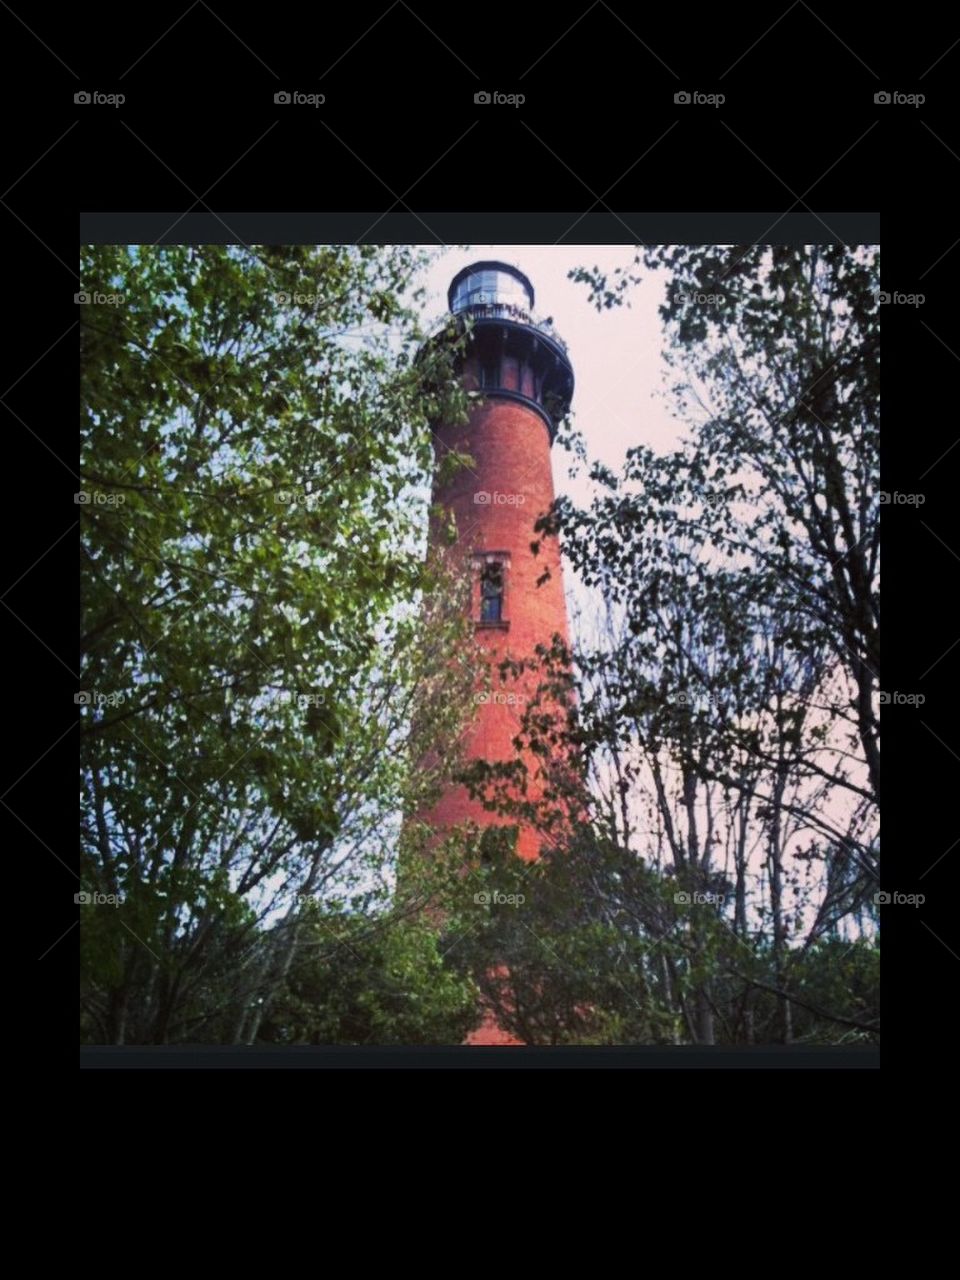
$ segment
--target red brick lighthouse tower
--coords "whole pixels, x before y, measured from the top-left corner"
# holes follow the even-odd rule
[[[534,317],[534,288],[521,270],[500,261],[480,261],[460,271],[452,281],[447,295],[456,333],[469,328],[468,342],[457,363],[464,387],[477,395],[465,425],[433,424],[437,473],[447,451],[471,456],[473,464],[434,484],[433,504],[454,517],[458,537],[452,555],[470,577],[469,605],[474,633],[488,673],[476,695],[475,712],[464,743],[467,759],[496,763],[517,761],[515,742],[525,708],[538,687],[535,674],[501,680],[497,671],[502,660],[534,659],[537,644],[550,645],[556,634],[566,643],[568,632],[559,549],[555,539],[539,540],[533,527],[554,501],[550,451],[558,424],[569,408],[575,380],[566,348],[549,321]],[[516,834],[513,851],[524,860],[536,859],[541,849],[536,829],[487,809],[462,786],[450,786],[435,805],[418,817],[438,834],[470,821],[481,828],[512,827]],[[542,759],[528,751],[519,754],[527,769],[526,801],[539,799]],[[467,1042],[478,1044],[516,1043],[488,1016]],[[439,521],[431,530],[432,550],[440,551]],[[537,555],[530,545],[539,542]]]

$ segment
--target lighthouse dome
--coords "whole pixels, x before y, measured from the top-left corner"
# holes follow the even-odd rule
[[[517,268],[499,261],[481,261],[464,268],[453,278],[448,293],[450,310],[456,313],[472,307],[493,305],[514,306],[524,311],[532,310],[534,303],[534,290],[528,278]]]

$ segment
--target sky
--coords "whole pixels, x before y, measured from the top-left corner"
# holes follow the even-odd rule
[[[453,247],[441,254],[428,270],[424,281],[428,294],[426,309],[428,319],[438,319],[447,309],[446,291],[452,278],[462,268],[478,260],[497,259],[518,267],[530,279],[535,291],[535,315],[552,318],[557,332],[565,340],[574,369],[575,383],[571,420],[585,438],[588,456],[619,472],[626,449],[642,443],[664,453],[676,445],[682,426],[670,415],[668,402],[657,394],[664,389],[663,332],[658,310],[664,294],[665,274],[642,271],[643,281],[628,292],[631,305],[598,312],[588,301],[588,286],[570,281],[567,273],[577,266],[599,267],[609,275],[616,266],[630,267],[635,255],[634,246],[547,245],[478,245],[467,248]],[[589,494],[585,481],[572,482],[567,473],[572,456],[560,447],[553,448],[554,487],[583,503]]]
[[[665,453],[677,446],[685,428],[672,414],[665,394],[667,367],[663,358],[665,338],[658,309],[665,296],[666,272],[639,271],[643,281],[626,291],[630,304],[598,312],[589,301],[589,286],[569,280],[568,273],[576,267],[599,268],[610,277],[616,267],[633,268],[636,246],[486,244],[451,248],[440,253],[424,274],[426,324],[430,325],[448,311],[447,291],[454,274],[477,261],[495,259],[517,267],[529,278],[534,289],[534,314],[539,318],[551,317],[557,334],[566,342],[576,381],[569,421],[584,437],[588,462],[598,461],[619,474],[627,449],[641,444]],[[568,496],[579,508],[586,508],[599,490],[572,453],[556,444],[551,451],[555,493]],[[563,576],[569,621],[577,634],[580,620],[595,616],[595,595],[583,585],[564,556]]]
[[[662,454],[676,448],[691,428],[671,414],[671,401],[664,393],[677,371],[668,369],[664,359],[665,336],[658,309],[663,300],[667,273],[639,269],[643,281],[626,292],[631,305],[598,312],[588,301],[589,287],[568,279],[568,272],[577,267],[600,267],[609,277],[615,268],[633,266],[635,246],[549,245],[480,245],[451,248],[437,256],[423,279],[428,294],[425,311],[428,322],[437,321],[447,310],[447,287],[459,269],[483,259],[497,259],[517,267],[529,278],[535,290],[535,316],[552,318],[558,335],[566,341],[576,380],[571,419],[584,438],[589,462],[599,461],[619,474],[626,449],[642,444]],[[568,494],[583,508],[597,490],[582,470],[575,479],[569,473],[574,456],[556,445],[552,451],[555,491]],[[593,596],[579,581],[564,558],[564,584],[574,641],[590,638],[579,630],[594,615]],[[757,875],[762,871],[762,851],[758,845],[753,854]],[[840,795],[838,813],[847,801]]]

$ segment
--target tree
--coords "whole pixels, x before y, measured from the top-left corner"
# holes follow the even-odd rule
[[[284,1044],[460,1044],[476,1018],[477,993],[470,980],[456,976],[443,962],[441,934],[421,919],[369,919],[358,913],[323,913],[317,906],[307,912],[300,931],[300,943],[289,972],[259,1026],[258,1042]]]
[[[649,450],[630,450],[623,483],[653,487],[647,502],[647,519],[654,524],[653,498],[664,479],[670,490],[661,527],[671,520],[678,535],[687,530],[755,576],[758,596],[776,582],[791,605],[790,647],[816,658],[824,645],[850,684],[840,713],[855,732],[870,794],[879,804],[879,382],[879,250],[865,246],[653,247],[644,250],[634,265],[668,272],[667,300],[661,310],[668,336],[667,361],[679,373],[673,387],[678,414],[697,427],[689,448],[662,470]],[[640,276],[625,272],[612,284],[597,272],[579,271],[597,308],[623,304]]]
[[[442,668],[448,673],[445,697],[433,697],[431,728],[438,741],[455,741],[462,707],[447,657],[461,632],[454,608],[424,636],[415,619],[422,594],[450,590],[422,560],[422,529],[432,458],[428,420],[465,411],[449,358],[440,348],[413,360],[422,338],[407,283],[424,258],[416,249],[370,247],[97,247],[82,255],[85,286],[124,298],[120,306],[89,306],[82,315],[82,456],[83,654],[81,871],[85,889],[124,898],[120,908],[83,908],[83,1034],[105,1043],[160,1043],[204,1035],[231,1010],[227,1039],[249,1040],[297,959],[303,898],[332,899],[361,912],[388,892],[396,815],[435,789],[438,777],[412,767],[406,744],[411,693]]]
[[[877,330],[877,258],[873,249],[652,248],[615,281],[581,270],[598,310],[626,302],[643,266],[668,273],[664,318],[678,414],[690,427],[688,438],[670,453],[630,449],[621,476],[595,464],[596,497],[586,510],[561,497],[536,528],[542,537],[559,536],[582,585],[595,596],[571,654],[540,650],[542,687],[571,677],[577,693],[561,740],[529,713],[516,742],[553,759],[576,754],[592,784],[581,830],[545,856],[559,928],[520,912],[502,938],[499,968],[487,957],[474,977],[493,976],[487,995],[516,1028],[524,1010],[528,1035],[562,1037],[590,1034],[675,1035],[700,1044],[878,1034],[875,991],[865,1002],[827,982],[809,999],[810,966],[856,944],[857,981],[872,982],[879,848]],[[561,959],[586,938],[593,942],[570,967],[580,975],[550,1026],[530,1016],[542,994],[556,990],[543,949]],[[510,798],[505,768],[485,771],[500,810],[536,820]],[[632,1016],[608,982],[614,972],[644,1017]]]

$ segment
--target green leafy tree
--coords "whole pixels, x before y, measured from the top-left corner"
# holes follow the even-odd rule
[[[367,911],[388,892],[397,815],[434,793],[451,748],[434,771],[415,767],[420,748],[408,742],[411,698],[442,669],[446,680],[426,699],[434,741],[455,743],[462,708],[450,652],[463,652],[462,701],[471,681],[455,605],[457,587],[424,563],[422,541],[432,456],[428,420],[464,413],[464,399],[443,348],[414,359],[422,339],[409,283],[425,256],[406,247],[97,247],[83,252],[84,286],[123,296],[123,305],[85,307],[82,319],[82,647],[81,868],[84,888],[123,897],[119,908],[83,908],[83,1028],[86,1039],[110,1043],[161,1043],[208,1035],[213,1024],[227,1040],[249,1041],[297,957],[302,897],[333,898]],[[420,600],[433,592],[455,603],[425,636],[415,620]]]
[[[308,912],[301,930],[300,946],[283,986],[260,1025],[258,1042],[285,1044],[459,1044],[476,1020],[477,992],[468,978],[458,976],[443,962],[441,934],[423,919],[365,919],[357,914],[325,914]]]
[[[529,708],[516,742],[549,761],[577,759],[590,781],[589,802],[568,788],[567,805],[590,822],[575,839],[540,814],[558,849],[529,879],[545,875],[550,910],[536,920],[528,911],[476,940],[500,949],[499,965],[488,954],[473,975],[517,1034],[546,1042],[577,1036],[676,1037],[698,1043],[873,1037],[879,1030],[874,986],[879,787],[878,394],[877,255],[873,249],[697,247],[648,249],[612,280],[595,271],[578,271],[599,311],[625,303],[647,272],[663,272],[667,283],[663,317],[677,414],[688,426],[687,439],[669,453],[630,448],[621,475],[595,464],[596,497],[586,510],[562,497],[537,527],[541,537],[563,536],[565,552],[596,605],[579,623],[574,653],[544,647],[538,656],[544,690],[572,679],[576,694],[563,733]],[[859,932],[850,988],[818,981],[815,1000],[808,992],[815,958],[837,953]],[[536,823],[530,802],[510,800],[513,765],[474,770],[498,809]],[[568,976],[560,983],[548,960],[553,957]],[[586,452],[575,436],[567,441],[582,460]],[[617,997],[613,974],[630,998]]]

